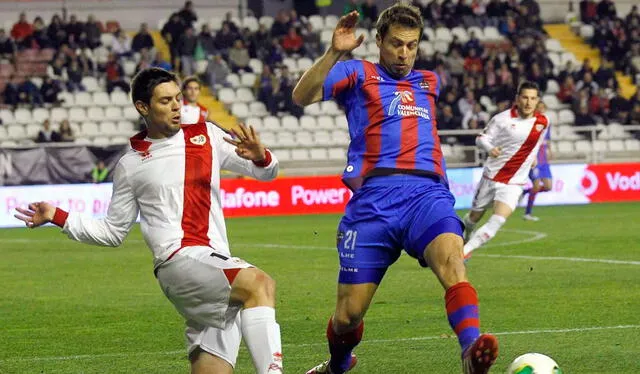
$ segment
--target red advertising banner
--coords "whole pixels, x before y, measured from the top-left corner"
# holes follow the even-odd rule
[[[638,201],[640,201],[640,163],[630,163],[628,164],[589,164],[585,170],[581,183],[584,195],[592,202]]]
[[[221,200],[225,216],[231,217],[293,214],[341,213],[352,195],[351,191],[343,185],[339,176],[325,176],[321,177],[283,177],[267,183],[246,179],[221,179]]]

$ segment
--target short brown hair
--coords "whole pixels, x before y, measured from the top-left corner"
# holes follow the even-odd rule
[[[185,90],[188,85],[188,84],[193,82],[197,83],[200,88],[202,85],[200,79],[194,76],[190,76],[185,79],[182,84],[182,90]]]
[[[380,15],[376,23],[376,30],[378,35],[380,35],[381,41],[385,37],[391,25],[400,25],[409,28],[420,28],[420,39],[422,35],[424,24],[420,10],[414,6],[400,2],[384,10]]]

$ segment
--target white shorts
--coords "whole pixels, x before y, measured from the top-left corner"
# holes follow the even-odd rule
[[[500,183],[483,177],[480,181],[477,187],[472,204],[471,210],[476,211],[482,211],[493,205],[493,201],[499,201],[509,206],[513,210],[515,210],[523,190],[522,186]]]
[[[178,311],[186,320],[187,327],[185,332],[189,354],[198,347],[234,365],[237,357],[241,336],[239,312],[242,304],[229,305],[229,300],[232,282],[238,269],[253,267],[252,265],[238,258],[228,257],[215,251],[211,247],[200,246],[184,247],[168,261],[160,265],[157,270],[158,281],[164,293]]]

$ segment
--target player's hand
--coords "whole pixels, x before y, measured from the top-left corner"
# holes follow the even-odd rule
[[[264,146],[261,142],[257,134],[252,126],[247,127],[241,123],[239,125],[239,131],[235,129],[231,129],[230,132],[234,138],[222,138],[228,143],[234,145],[236,154],[242,158],[253,161],[263,161],[266,157],[266,150]]]
[[[55,214],[56,208],[52,205],[46,202],[37,202],[28,204],[28,209],[16,208],[16,211],[21,214],[15,214],[14,217],[24,222],[26,226],[30,228],[34,228],[50,222],[53,220]]]
[[[495,158],[499,156],[502,152],[500,147],[494,147],[489,153],[490,156]]]
[[[364,35],[361,35],[356,38],[355,33],[356,25],[359,18],[359,13],[356,11],[352,11],[339,19],[333,34],[331,48],[337,52],[346,53],[351,51],[361,45],[364,40]]]
[[[532,169],[536,167],[537,165],[537,159],[534,159],[531,167]]]

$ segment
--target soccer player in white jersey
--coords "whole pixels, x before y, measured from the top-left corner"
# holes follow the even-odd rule
[[[549,126],[549,120],[544,114],[534,111],[540,99],[538,86],[532,82],[523,82],[518,89],[515,106],[494,116],[483,131],[477,138],[476,142],[479,147],[488,153],[483,172],[483,176],[477,187],[470,212],[463,219],[465,226],[465,239],[464,254],[467,259],[472,252],[493,238],[514,210],[522,193],[522,186],[526,183],[530,169],[535,163],[538,150],[544,139]],[[493,214],[484,225],[474,232],[475,226],[489,206],[493,206]]]
[[[201,87],[201,83],[199,79],[195,77],[188,77],[182,82],[183,103],[180,114],[181,114],[181,123],[186,125],[191,124],[195,124],[207,121],[213,122],[212,115],[206,107],[198,103]]]
[[[112,200],[105,219],[93,219],[66,212],[46,202],[33,202],[25,209],[18,208],[16,217],[32,228],[51,222],[59,226],[72,239],[86,243],[107,246],[120,246],[140,213],[142,233],[154,256],[154,271],[162,290],[186,321],[186,337],[192,373],[232,374],[242,337],[250,351],[257,373],[282,373],[280,329],[275,319],[275,284],[269,275],[240,259],[231,257],[219,194],[220,170],[225,169],[262,180],[275,179],[278,169],[278,161],[261,143],[253,128],[241,126],[231,139],[211,123],[200,123],[188,126],[181,125],[180,114],[182,95],[176,75],[161,69],[152,68],[141,71],[132,82],[132,98],[136,108],[146,121],[147,129],[131,138],[131,148],[119,161],[115,169]]]

